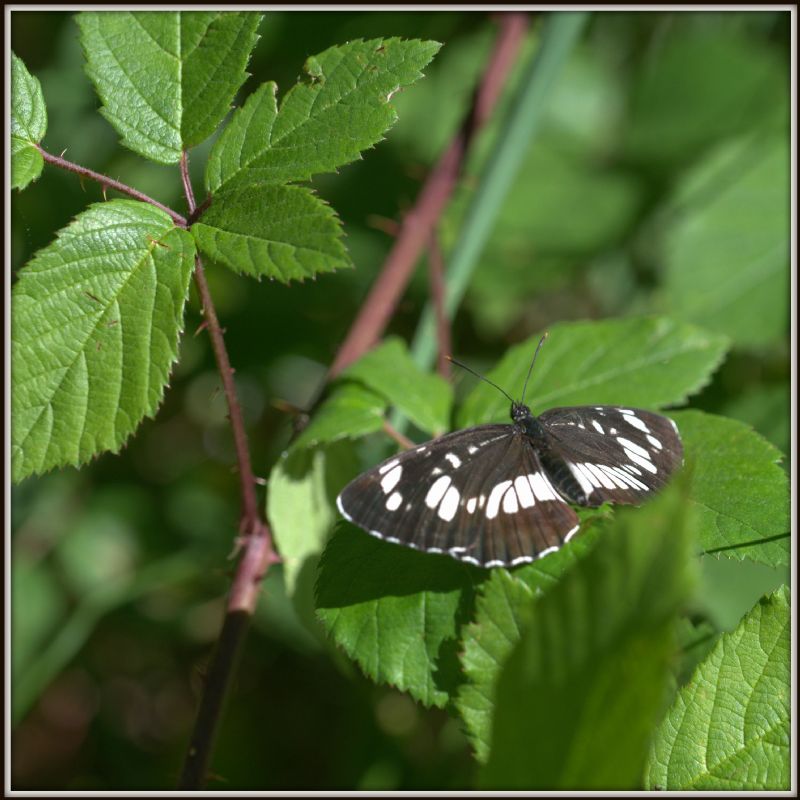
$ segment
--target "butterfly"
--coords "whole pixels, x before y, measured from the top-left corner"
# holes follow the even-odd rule
[[[459,362],[453,361],[495,387],[511,401],[511,424],[485,424],[450,433],[395,455],[351,481],[337,497],[337,507],[345,519],[381,539],[427,552],[444,554],[481,567],[509,567],[531,562],[557,550],[578,532],[580,520],[570,504],[596,508],[605,502],[638,505],[664,486],[673,472],[683,464],[683,447],[677,427],[670,418],[638,408],[600,405],[552,408],[535,417],[524,402],[527,383],[546,334],[539,343],[530,366],[520,402],[514,401],[503,389]]]

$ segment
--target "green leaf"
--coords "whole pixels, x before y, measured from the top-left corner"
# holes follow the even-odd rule
[[[723,415],[741,420],[754,428],[785,454],[790,452],[791,430],[791,386],[788,378],[772,383],[759,383],[745,389],[740,393],[731,397],[723,406]]]
[[[342,377],[361,381],[370,388],[382,394],[420,429],[439,435],[449,429],[452,400],[452,388],[440,375],[425,373],[414,364],[403,341],[396,337],[391,337],[365,355],[343,372]]]
[[[43,157],[36,146],[44,137],[47,127],[47,113],[44,99],[39,81],[29,73],[23,61],[11,52],[11,124],[10,128],[11,148],[11,188],[23,189],[30,183],[38,178],[43,168]]]
[[[579,560],[557,585],[530,606],[520,639],[503,668],[497,686],[490,756],[479,783],[486,789],[633,789],[639,784],[652,730],[662,709],[670,677],[669,669],[674,649],[673,622],[690,593],[693,580],[685,502],[682,493],[673,489],[641,509],[621,512],[589,555]]]
[[[178,11],[102,11],[81,13],[77,17],[89,74],[103,103],[102,113],[120,134],[123,144],[144,157],[166,164],[179,162],[181,151],[201,142],[211,135],[227,113],[237,91],[247,76],[245,69],[250,53],[258,38],[255,32],[262,15],[252,12]]]
[[[791,781],[790,748],[790,597],[788,588],[784,587],[775,593],[762,599],[742,621],[735,631],[723,635],[710,653],[699,665],[689,683],[682,688],[656,733],[645,774],[646,788],[675,791],[732,790],[789,790]]]
[[[382,429],[387,404],[383,398],[363,386],[350,382],[337,385],[332,392],[294,443],[294,448],[306,447],[322,443],[333,442],[343,438],[357,438]]]
[[[347,482],[358,473],[358,465],[349,443],[343,442],[332,445],[310,449],[294,447],[283,456],[273,469],[268,484],[267,506],[273,534],[282,559],[286,590],[289,595],[294,594],[297,578],[307,560],[320,553],[338,516],[335,503],[336,497]]]
[[[306,60],[304,82],[297,84],[285,96],[279,108],[276,101],[277,86],[271,82],[263,84],[236,113],[212,150],[206,170],[206,189],[215,193],[234,184],[267,183],[273,184],[305,180],[317,173],[331,171],[358,158],[361,151],[376,144],[396,119],[396,112],[388,101],[397,90],[418,80],[422,70],[440,48],[439,43],[414,40],[391,39],[359,40],[331,48]]]
[[[137,201],[116,200],[94,205],[82,213],[22,270],[12,292],[12,399],[12,474],[15,481],[57,466],[82,464],[105,450],[117,451],[145,416],[153,416],[160,403],[177,351],[194,252],[190,235],[175,227],[166,213]]]
[[[704,386],[728,349],[725,338],[661,316],[594,322],[575,322],[552,325],[548,340],[543,347],[530,381],[527,401],[535,414],[558,405],[601,404],[626,404],[652,408],[681,402]],[[480,382],[465,401],[458,416],[460,428],[491,421],[508,421],[508,401],[495,389]],[[513,396],[520,395],[539,338],[538,334],[509,350],[496,368],[487,376]]]
[[[511,573],[504,569],[492,570],[490,578],[483,585],[477,599],[474,621],[464,629],[462,650],[459,657],[466,680],[458,689],[455,705],[461,717],[478,761],[485,762],[488,756],[492,715],[494,711],[494,694],[497,677],[508,656],[519,639],[521,622],[528,618],[532,598],[555,585],[563,573],[585,554],[595,540],[597,527],[582,532],[575,540],[555,553]]]
[[[352,265],[341,239],[342,233],[340,223],[333,210],[305,187],[260,185],[216,195],[211,206],[191,228],[199,249],[209,257],[237,272],[259,278],[266,277],[287,283]]]
[[[671,413],[679,428],[685,449],[685,461],[691,465],[689,498],[696,507],[697,539],[705,551],[739,559],[748,558],[771,566],[788,565],[790,555],[790,523],[789,510],[790,492],[787,475],[778,464],[782,457],[781,452],[743,423],[693,410]]]
[[[325,549],[319,567],[316,602],[318,618],[335,643],[374,681],[389,684],[409,693],[423,705],[444,707],[457,681],[456,651],[458,628],[470,613],[475,586],[487,577],[487,572],[447,557],[427,554],[379,540],[345,522],[336,532]]]
[[[728,336],[741,346],[753,348],[770,343],[788,332],[790,246],[789,195],[789,147],[783,139],[730,143],[712,153],[687,177],[676,198],[676,218],[665,234],[665,304],[669,312]]]

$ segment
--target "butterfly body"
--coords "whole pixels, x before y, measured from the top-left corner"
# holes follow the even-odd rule
[[[511,424],[485,424],[444,435],[388,459],[350,482],[336,500],[342,516],[378,538],[428,552],[445,554],[482,567],[513,566],[534,560],[558,549],[578,531],[579,519],[569,503],[592,508],[604,503],[639,504],[665,484],[670,474],[682,464],[683,450],[678,430],[670,419],[649,411],[613,406],[584,406],[550,409],[535,417],[525,404],[513,402],[511,408]]]

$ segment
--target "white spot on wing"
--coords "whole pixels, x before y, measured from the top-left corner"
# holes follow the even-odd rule
[[[662,445],[661,441],[648,433],[647,438],[648,441],[655,449],[660,451],[662,449]]]
[[[590,495],[593,490],[593,485],[584,474],[582,470],[580,469],[578,464],[574,464],[570,462],[566,462],[570,470],[586,495]]]
[[[398,465],[385,474],[381,481],[381,486],[385,494],[389,494],[395,487],[401,478],[403,467]]]
[[[471,514],[475,511],[477,504],[477,499],[478,498],[474,497],[467,500],[466,506],[467,512]]]
[[[558,500],[559,499],[554,489],[550,483],[541,472],[527,475],[532,490],[536,498],[540,501]]]
[[[429,508],[434,508],[437,506],[444,495],[451,482],[451,477],[444,475],[436,480],[427,493],[424,501]]]
[[[625,448],[641,456],[642,458],[649,459],[650,456],[647,450],[639,445],[623,437],[617,437],[617,441]]]
[[[548,548],[547,548],[539,553],[538,552],[538,557],[541,558],[553,552],[555,552],[560,548],[557,546],[552,546]]]
[[[574,527],[569,531],[567,533],[564,538],[565,543],[569,541],[577,532],[581,526],[577,525]]]
[[[452,453],[446,453],[445,457],[452,465],[456,469],[461,466],[461,460],[456,454]]]
[[[649,459],[641,457],[638,453],[632,451],[626,448],[625,453],[630,460],[638,464],[654,474],[657,473],[657,468]]]
[[[457,511],[459,505],[460,495],[458,491],[454,486],[450,486],[444,496],[438,510],[438,516],[445,521],[451,521],[454,517]]]
[[[514,566],[519,564],[532,562],[535,558],[531,556],[520,556],[511,560],[510,566]]]
[[[503,497],[502,506],[503,511],[510,514],[516,513],[519,509],[518,501],[516,492],[512,485],[506,492]]]
[[[379,474],[383,475],[384,474],[399,464],[399,459],[394,459],[379,467]]]
[[[386,508],[391,511],[396,510],[401,505],[402,501],[402,495],[398,492],[393,492],[389,497],[386,502]]]
[[[586,463],[582,466],[592,474],[593,474],[603,487],[607,489],[614,489],[616,484],[596,465],[590,463]]]
[[[478,447],[474,445],[469,445],[467,449],[469,454],[471,455],[478,451]]]
[[[529,476],[525,475],[523,476],[519,476],[515,479],[514,486],[520,504],[522,508],[528,508],[535,505],[535,500],[529,480]]]
[[[592,425],[598,433],[602,434],[604,433],[604,429],[603,428],[596,420],[592,420]]]
[[[342,494],[338,494],[336,501],[337,507],[342,516],[352,524],[353,520],[349,514],[345,510],[342,503]]]
[[[649,429],[645,423],[639,418],[632,413],[623,413],[623,417],[627,423],[645,433],[649,433]]]
[[[486,517],[489,519],[496,517],[499,510],[501,500],[505,492],[511,485],[510,479],[499,483],[493,488],[489,496],[486,506]]]

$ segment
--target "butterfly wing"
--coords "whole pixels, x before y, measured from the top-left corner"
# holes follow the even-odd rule
[[[561,546],[577,529],[578,517],[551,485],[530,440],[512,425],[484,425],[452,433],[395,456],[353,480],[336,499],[343,517],[380,538],[428,552],[442,553],[479,566],[511,566],[531,561]]]
[[[683,448],[678,430],[672,419],[644,410],[613,406],[587,406],[549,409],[537,418],[547,433],[551,447],[543,458],[550,478],[564,497],[577,504],[595,507],[606,501],[621,504],[639,504],[665,485],[670,476],[683,462]]]

